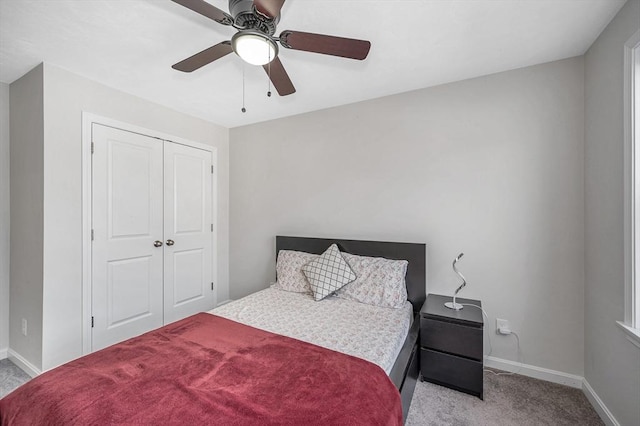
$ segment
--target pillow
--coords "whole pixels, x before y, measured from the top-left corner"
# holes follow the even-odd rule
[[[278,254],[276,265],[277,281],[272,287],[282,290],[300,293],[311,293],[311,288],[307,280],[301,270],[302,266],[319,257],[319,255],[304,252],[288,250],[280,250]]]
[[[343,256],[357,276],[356,280],[335,293],[337,297],[356,301],[367,304],[384,307],[397,308],[402,308],[407,300],[407,294],[405,278],[408,264],[407,260],[394,260],[378,257],[367,257],[343,253]]]
[[[315,299],[317,301],[321,300],[352,281],[356,279],[356,275],[349,266],[342,256],[336,244],[332,244],[322,255],[303,266],[302,270],[309,282]]]

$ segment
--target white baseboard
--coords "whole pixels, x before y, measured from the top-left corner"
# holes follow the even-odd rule
[[[583,389],[583,377],[558,371],[512,361],[489,356],[485,358],[485,367],[498,369],[505,371],[517,373],[526,376],[568,386],[579,389]]]
[[[621,426],[615,418],[587,381],[583,377],[562,372],[526,364],[521,364],[513,361],[492,357],[486,357],[484,365],[486,367],[511,372],[538,379],[569,386],[575,388],[581,389],[604,423],[608,426]]]
[[[8,357],[8,348],[2,348],[4,349],[0,349],[0,360],[5,359]]]
[[[8,350],[8,358],[26,373],[33,378],[41,374],[41,370],[36,367],[19,354],[10,348]]]
[[[585,378],[583,381],[583,392],[586,396],[589,401],[605,424],[609,426],[620,426],[620,424],[609,410],[604,403],[589,384]]]
[[[219,303],[218,303],[216,307],[220,307],[220,306],[224,305],[233,301],[233,299],[228,299],[224,301],[223,301]]]

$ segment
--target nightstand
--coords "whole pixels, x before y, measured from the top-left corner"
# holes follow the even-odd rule
[[[466,306],[458,311],[446,308],[443,303],[453,300],[451,296],[429,294],[420,312],[420,356],[421,374],[424,380],[483,398],[483,319],[481,309],[471,306]],[[481,306],[481,302],[477,300],[457,298],[457,303],[470,304]]]

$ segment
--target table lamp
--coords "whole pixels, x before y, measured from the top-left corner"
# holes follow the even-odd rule
[[[456,267],[456,263],[464,256],[464,253],[461,253],[453,260],[452,267],[455,273],[462,279],[462,283],[456,290],[453,296],[453,302],[446,302],[445,305],[448,309],[459,310],[463,309],[463,305],[456,303],[456,296],[460,290],[466,286],[466,280],[464,276],[460,273]]]

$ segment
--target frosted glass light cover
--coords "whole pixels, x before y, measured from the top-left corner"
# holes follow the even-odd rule
[[[236,54],[242,58],[246,62],[253,65],[264,65],[268,63],[276,57],[278,52],[278,48],[274,41],[267,36],[259,33],[247,32],[238,32],[232,39],[232,46]]]

